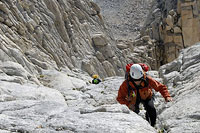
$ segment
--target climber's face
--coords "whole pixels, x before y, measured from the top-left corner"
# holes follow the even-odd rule
[[[141,80],[136,80],[138,81],[134,81],[136,85],[140,85],[141,84]]]

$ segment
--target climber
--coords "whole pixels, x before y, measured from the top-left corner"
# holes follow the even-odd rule
[[[92,84],[98,84],[102,81],[100,80],[98,75],[93,75],[92,78],[93,76]]]
[[[156,110],[154,106],[153,99],[153,95],[152,88],[156,89],[155,90],[155,91],[159,91],[163,97],[164,97],[166,102],[168,102],[172,101],[172,99],[168,91],[166,86],[155,80],[151,77],[146,75],[145,71],[142,69],[141,65],[137,64],[133,64],[132,66],[131,64],[130,71],[128,77],[121,85],[118,92],[117,100],[120,104],[124,104],[128,106],[128,108],[138,114],[139,112],[139,104],[141,103],[143,104],[146,111],[146,120],[152,125],[150,126],[155,126],[156,122],[156,116],[157,118]]]

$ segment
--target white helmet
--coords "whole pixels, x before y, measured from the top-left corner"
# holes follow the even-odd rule
[[[138,64],[133,64],[130,69],[130,76],[134,79],[138,79],[142,78],[144,73],[143,74],[143,70],[142,67]]]

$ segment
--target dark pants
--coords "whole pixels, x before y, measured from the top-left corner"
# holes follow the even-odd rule
[[[156,111],[155,106],[154,108],[153,98],[149,99],[146,99],[148,100],[142,101],[142,102],[145,108],[146,112],[145,117],[146,115],[146,119],[151,125],[152,126],[154,127],[156,123],[157,114]],[[135,112],[138,113],[139,113],[139,109],[138,111]]]

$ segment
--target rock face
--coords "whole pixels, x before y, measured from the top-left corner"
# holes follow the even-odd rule
[[[142,36],[147,35],[148,35],[153,39],[157,41],[157,43],[155,46],[155,55],[156,59],[155,59],[158,67],[162,65],[170,62],[177,58],[181,50],[182,49],[190,46],[200,41],[200,35],[199,28],[200,30],[199,12],[199,8],[200,4],[198,0],[169,0],[167,1],[161,0],[159,1],[154,1],[152,9],[146,21],[143,29],[141,33]]]
[[[42,132],[46,133],[53,132],[95,132],[99,133],[106,132],[116,132],[120,133],[129,132],[157,132],[154,128],[150,126],[148,122],[141,117],[132,112],[125,106],[121,105],[116,102],[116,97],[118,89],[125,77],[106,78],[104,81],[97,85],[90,84],[92,74],[99,74],[102,79],[109,76],[124,75],[124,69],[127,62],[133,62],[132,56],[126,58],[133,48],[133,44],[126,47],[120,47],[120,49],[116,46],[111,34],[105,27],[101,14],[93,15],[99,11],[90,1],[86,0],[18,0],[1,0],[0,3],[0,113],[0,132]],[[125,48],[127,50],[120,51]]]
[[[187,49],[186,49],[181,52],[179,57],[174,61],[161,67],[160,69],[160,73],[161,77],[163,77],[165,84],[167,84],[174,101],[165,106],[160,106],[158,107],[161,114],[159,115],[159,119],[162,124],[162,128],[163,128],[171,133],[184,132],[184,131],[189,132],[199,132],[199,128],[200,122],[199,123],[200,109],[199,101],[200,93],[200,86],[199,82],[200,78],[200,52],[199,54],[200,47],[200,43],[197,44]]]
[[[81,69],[89,73],[90,75],[95,74],[99,74],[101,78],[114,75],[123,75],[124,73],[123,69],[126,68],[121,65],[127,62],[125,58],[116,46],[115,43],[111,37],[111,33],[108,32],[103,23],[103,20],[98,17],[92,15],[96,10],[89,0],[71,0],[67,1],[63,0],[55,1],[57,0],[38,0],[40,1],[32,0],[19,0],[15,1],[9,0],[2,0],[0,3],[0,51],[0,60],[4,62],[7,61],[15,62],[21,64],[29,73],[37,75],[43,68],[44,70],[51,69],[61,69],[62,67],[66,67],[70,69],[77,68]],[[112,69],[113,73],[108,73],[107,69]]]

